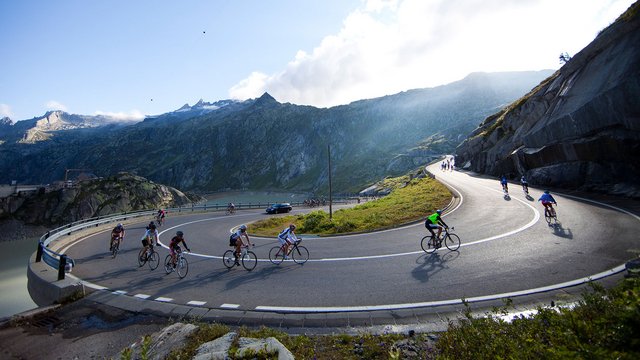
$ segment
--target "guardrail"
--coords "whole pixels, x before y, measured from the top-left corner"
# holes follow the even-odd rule
[[[58,270],[58,280],[64,279],[66,273],[70,272],[75,265],[75,261],[66,255],[53,251],[48,247],[51,243],[66,235],[70,235],[75,232],[90,228],[96,227],[110,223],[125,221],[129,219],[150,216],[155,216],[157,210],[146,210],[127,213],[114,214],[106,216],[96,217],[81,220],[67,224],[49,231],[40,237],[37,247],[36,262],[44,261],[48,265]],[[168,213],[199,212],[219,211],[227,209],[227,204],[209,204],[197,205],[193,204],[189,206],[169,208],[165,209]],[[234,204],[236,209],[247,209],[266,208],[274,202],[260,203],[242,203]],[[351,198],[333,200],[333,204],[349,203]],[[291,202],[291,206],[308,206],[303,202]]]

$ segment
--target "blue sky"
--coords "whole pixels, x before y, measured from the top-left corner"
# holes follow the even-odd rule
[[[461,79],[470,72],[554,69],[559,67],[558,55],[565,51],[575,55],[634,1],[628,0],[346,0],[298,1],[291,0],[175,1],[0,0],[0,115],[19,120],[40,116],[49,110],[59,109],[78,114],[106,114],[125,119],[135,119],[174,110],[186,103],[193,104],[201,98],[207,101],[254,98],[267,91],[279,101],[326,107],[399,92],[413,88],[432,87]]]

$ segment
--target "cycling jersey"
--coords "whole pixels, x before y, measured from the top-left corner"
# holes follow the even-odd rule
[[[292,243],[298,240],[296,236],[291,229],[291,228],[288,227],[282,231],[278,236],[279,239],[282,245],[283,243],[287,241],[291,243]]]
[[[524,176],[521,178],[521,183],[523,184],[527,184],[527,181]]]
[[[543,204],[548,203],[556,203],[555,199],[550,194],[544,193],[541,196],[538,201],[541,201]]]
[[[441,215],[437,213],[435,213],[427,217],[428,221],[429,221],[433,224],[437,224],[440,219]]]
[[[503,184],[507,184],[507,179],[506,177],[502,177],[500,181],[502,185]]]

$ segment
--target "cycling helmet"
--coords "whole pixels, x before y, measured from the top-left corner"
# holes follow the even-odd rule
[[[123,227],[122,223],[118,223],[117,226],[119,228],[123,228]]]
[[[155,222],[154,224],[153,222],[149,224],[149,228],[153,230],[157,229],[156,228]]]
[[[183,236],[184,235],[182,231],[177,231],[176,234],[178,236]]]
[[[545,194],[549,194],[550,193],[549,190],[545,190],[544,192]]]
[[[247,228],[248,227],[244,224],[243,224],[238,228],[242,231],[245,231]]]
[[[294,224],[290,224],[289,227],[291,230],[295,230],[296,229],[296,225]]]
[[[439,209],[435,211],[437,212],[435,213],[442,214],[442,210],[440,209]]]

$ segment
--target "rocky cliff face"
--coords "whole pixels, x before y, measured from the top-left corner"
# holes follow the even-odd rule
[[[636,2],[613,24],[601,32],[593,42],[576,55],[559,70],[524,97],[493,116],[488,117],[457,149],[457,163],[477,172],[493,175],[508,174],[512,179],[524,173],[533,184],[574,188],[640,196],[640,57],[640,3]]]
[[[176,189],[163,185],[151,182],[141,177],[125,173],[103,179],[96,179],[80,183],[77,187],[61,189],[47,193],[42,192],[30,195],[14,196],[1,199],[0,204],[0,219],[7,221],[17,220],[29,225],[59,225],[93,217],[138,210],[153,209],[184,205],[201,200],[192,196],[188,196]]]

